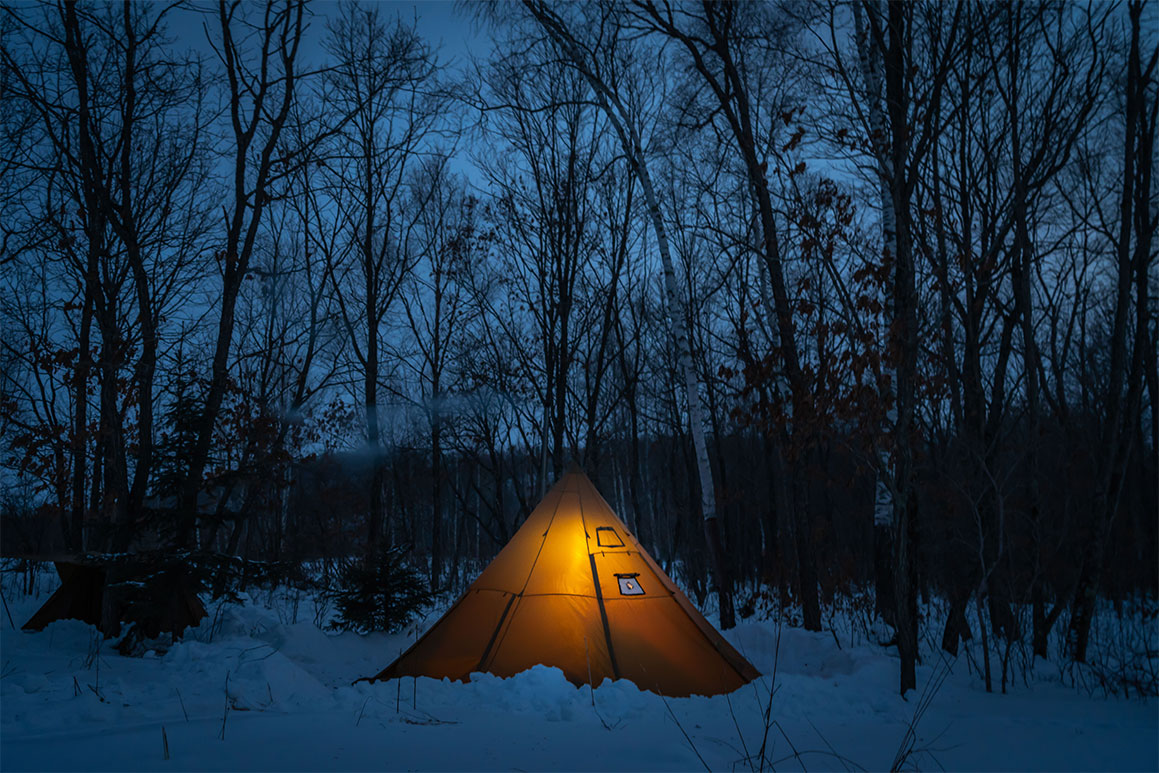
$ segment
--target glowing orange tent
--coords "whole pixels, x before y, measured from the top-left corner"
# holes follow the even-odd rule
[[[538,664],[559,667],[573,684],[600,684],[605,677],[629,679],[638,686],[667,696],[710,695],[730,692],[757,677],[760,673],[713,628],[635,539],[579,467],[573,465],[491,563],[447,613],[408,650],[371,680],[418,676],[466,680],[473,671],[508,677]]]

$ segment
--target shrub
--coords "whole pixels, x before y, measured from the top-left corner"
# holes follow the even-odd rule
[[[406,549],[397,546],[382,548],[366,559],[350,562],[339,571],[338,588],[330,592],[338,618],[329,624],[330,629],[351,630],[363,633],[374,631],[394,632],[406,626],[431,599],[430,589],[422,574],[406,560]]]

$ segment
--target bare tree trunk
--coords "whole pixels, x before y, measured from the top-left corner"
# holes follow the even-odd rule
[[[537,0],[524,0],[524,5],[569,58],[591,87],[601,107],[616,131],[621,144],[641,185],[662,263],[668,310],[682,375],[698,476],[703,527],[718,596],[721,628],[728,629],[735,625],[731,578],[722,545],[716,507],[716,497],[704,430],[704,419],[687,327],[685,305],[678,287],[666,228],[657,194],[647,167],[644,147],[632,118],[613,88],[600,77],[562,22],[548,6]]]
[[[1031,588],[1033,640],[1036,655],[1046,656],[1045,645],[1049,634],[1048,617],[1044,610],[1045,595],[1042,538],[1041,534],[1038,450],[1041,434],[1038,350],[1035,338],[1031,286],[1033,251],[1027,219],[1027,192],[1021,170],[1018,115],[1011,115],[1011,137],[1015,182],[1014,189],[1015,245],[1017,265],[1014,275],[1017,313],[1020,313],[1027,406],[1026,449],[1026,466],[1028,477],[1028,504],[1032,537],[1034,543]]]
[[[255,32],[261,39],[261,65],[240,63],[241,50],[235,36],[235,15],[242,6],[239,2],[218,1],[217,18],[222,37],[220,44],[229,86],[229,107],[234,141],[232,210],[228,211],[223,251],[219,254],[223,273],[221,304],[208,391],[196,431],[196,438],[185,478],[177,498],[178,546],[188,548],[194,547],[198,495],[202,488],[214,431],[228,385],[228,362],[234,332],[236,307],[242,283],[247,273],[262,214],[269,202],[273,157],[295,96],[296,60],[304,26],[304,7],[301,0],[287,0],[281,8],[271,7]],[[255,159],[251,157],[251,148],[260,137]]]
[[[680,366],[683,376],[696,468],[699,475],[700,500],[703,526],[720,606],[720,623],[722,630],[735,626],[731,581],[724,553],[716,511],[715,492],[704,429],[704,419],[688,335],[683,300],[677,288],[674,268],[668,244],[666,231],[650,177],[641,162],[637,167],[654,228],[657,235],[658,249],[661,255],[672,325],[674,330]]]
[[[959,640],[968,641],[972,635],[965,613],[968,605],[970,594],[969,587],[962,591],[962,585],[950,589],[950,607],[943,633],[942,644],[942,649],[954,657],[958,655]]]
[[[618,315],[613,321],[617,340],[620,375],[624,383],[624,403],[628,416],[627,430],[629,495],[634,516],[634,526],[638,540],[645,546],[649,546],[655,532],[649,524],[651,513],[644,502],[641,480],[640,427],[639,421],[638,388],[639,379],[638,371],[629,366],[626,337],[622,318]]]
[[[366,362],[363,380],[367,442],[367,451],[370,456],[371,472],[368,491],[367,548],[368,555],[373,556],[377,550],[383,532],[384,508],[383,497],[384,475],[382,467],[382,454],[378,412],[377,407],[378,358],[377,321],[373,315],[368,329]]]
[[[912,435],[914,431],[916,365],[917,361],[917,323],[914,266],[908,217],[910,193],[907,176],[903,174],[909,153],[908,96],[906,85],[907,12],[900,4],[894,3],[888,7],[888,47],[883,47],[886,103],[890,121],[893,212],[896,218],[896,247],[894,275],[893,343],[898,354],[896,401],[897,417],[894,433],[893,519],[894,579],[898,649],[901,662],[901,693],[916,687],[915,665],[918,656],[916,590],[913,584],[914,558],[911,554],[915,512],[914,504]]]
[[[1148,339],[1146,328],[1146,273],[1150,261],[1155,222],[1150,213],[1157,102],[1147,105],[1147,96],[1159,56],[1158,47],[1144,66],[1140,50],[1142,1],[1134,0],[1128,4],[1131,27],[1126,92],[1123,189],[1120,203],[1119,234],[1116,246],[1117,276],[1115,311],[1111,337],[1110,368],[1106,391],[1107,399],[1101,447],[1101,464],[1095,490],[1093,538],[1085,542],[1067,639],[1073,660],[1084,663],[1112,522],[1117,514],[1133,439],[1136,435],[1142,391],[1143,349]],[[1127,368],[1128,337],[1127,330],[1133,280],[1137,290],[1136,323],[1131,339],[1133,354],[1129,372]],[[1135,232],[1134,254],[1131,250],[1131,233]]]
[[[430,573],[432,586],[436,588],[440,587],[443,557],[442,533],[443,525],[442,491],[443,485],[442,442],[442,422],[439,404],[440,399],[439,384],[435,380],[433,387],[434,400],[431,433],[432,463],[432,493],[431,558]]]
[[[123,439],[120,430],[120,416],[117,406],[116,376],[122,347],[117,330],[115,312],[116,297],[109,297],[102,285],[95,285],[87,289],[96,305],[96,314],[101,343],[98,365],[100,374],[99,409],[99,448],[103,453],[101,471],[104,484],[100,504],[100,514],[103,527],[101,548],[106,548],[111,526],[120,523],[127,493],[127,483],[124,470]],[[99,193],[103,184],[101,168],[91,130],[92,124],[87,53],[77,9],[73,3],[62,6],[62,20],[65,30],[65,47],[73,79],[77,89],[79,146],[79,161],[85,209],[91,221],[88,228],[90,281],[96,283],[99,279],[98,256],[104,254],[106,211]]]
[[[115,203],[109,200],[110,210],[116,214],[111,221],[124,246],[134,283],[138,323],[141,333],[141,353],[136,366],[138,405],[138,436],[136,462],[132,483],[126,493],[125,512],[131,520],[139,519],[153,464],[153,389],[157,355],[157,335],[150,289],[150,280],[139,242],[133,195],[136,176],[133,166],[134,153],[138,150],[134,143],[134,124],[136,119],[138,38],[133,19],[131,3],[122,7],[123,15],[125,60],[123,74],[123,91],[121,115],[120,201]],[[126,549],[133,534],[126,528],[115,532],[113,550],[118,552]]]
[[[733,51],[737,36],[736,5],[704,6],[705,18],[712,41],[709,49],[719,61],[721,69],[708,65],[698,40],[676,28],[669,8],[662,12],[652,2],[638,3],[659,30],[683,45],[692,58],[695,66],[717,99],[732,131],[753,197],[753,206],[761,229],[762,245],[761,256],[766,265],[774,302],[775,317],[772,322],[790,392],[793,426],[800,428],[811,427],[813,420],[810,390],[801,367],[793,320],[792,306],[787,293],[776,221],[763,154],[758,148],[748,90]],[[811,630],[821,630],[816,572],[809,570],[810,563],[801,563],[799,592],[803,596],[804,626]],[[810,511],[805,502],[798,500],[793,511],[798,536],[807,541],[813,527],[809,521]],[[794,432],[793,441],[801,450],[812,447],[815,429],[802,429]]]
[[[86,468],[89,441],[88,430],[88,388],[92,369],[91,332],[97,281],[96,275],[98,263],[97,246],[100,242],[99,236],[91,234],[88,243],[88,254],[86,264],[84,298],[79,334],[77,365],[74,377],[74,393],[75,407],[72,444],[73,463],[71,517],[62,524],[66,550],[73,551],[82,551],[86,549],[85,516],[85,490]]]

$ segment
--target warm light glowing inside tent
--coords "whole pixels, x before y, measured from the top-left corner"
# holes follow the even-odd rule
[[[467,680],[473,671],[508,676],[540,664],[559,668],[575,685],[625,678],[644,688],[669,696],[729,693],[757,676],[758,672],[710,625],[638,543],[578,467],[563,477],[462,597],[420,640],[375,678],[385,679],[416,675]]]

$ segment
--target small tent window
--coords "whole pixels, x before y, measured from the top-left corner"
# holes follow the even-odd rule
[[[644,595],[644,591],[638,581],[638,573],[630,574],[616,574],[617,579],[621,595],[631,596],[638,595]]]
[[[622,547],[625,545],[614,529],[610,527],[597,527],[597,545],[601,547]]]

